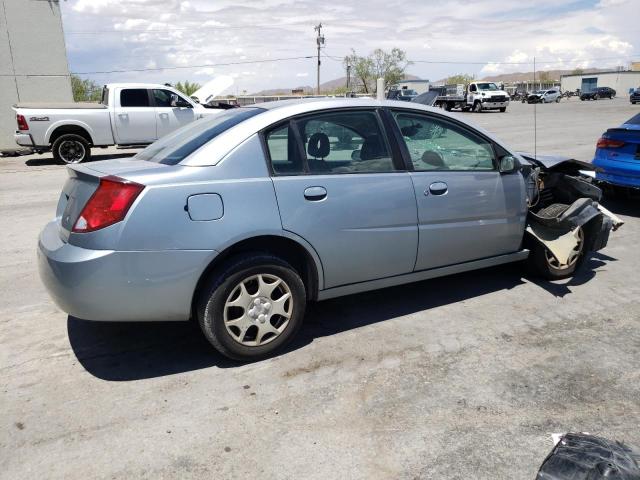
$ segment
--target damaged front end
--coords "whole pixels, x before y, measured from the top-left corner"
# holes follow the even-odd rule
[[[604,248],[607,244],[610,231],[620,227],[624,222],[601,205],[602,190],[592,182],[594,168],[591,164],[568,158],[533,155],[519,154],[528,163],[522,165],[522,171],[527,187],[527,195],[529,210],[525,241],[530,244],[543,246],[544,256],[540,262],[546,261],[550,270],[557,275],[545,275],[554,278],[562,278],[559,272],[574,270],[576,265],[584,254]]]

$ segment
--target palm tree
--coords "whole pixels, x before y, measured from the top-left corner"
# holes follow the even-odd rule
[[[192,83],[187,80],[183,82],[185,83],[179,82],[175,85],[175,88],[190,97],[193,93],[197,91],[202,86],[199,84],[194,82]]]

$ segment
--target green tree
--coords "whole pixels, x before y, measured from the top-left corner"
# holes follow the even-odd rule
[[[102,88],[95,82],[89,79],[83,79],[76,75],[71,74],[71,78],[72,90],[74,101],[79,102],[100,102],[102,95]]]
[[[397,83],[404,78],[406,68],[411,63],[407,60],[405,52],[397,48],[393,48],[389,53],[381,49],[377,49],[367,56],[359,56],[352,48],[352,53],[346,57],[343,62],[345,66],[351,65],[355,80],[359,82],[364,93],[376,92],[376,82],[377,78],[383,78],[387,86]]]
[[[175,88],[183,93],[189,97],[200,88],[201,88],[201,85],[197,83],[193,82],[193,83],[187,80],[183,82],[185,83],[179,82],[175,85]]]
[[[475,76],[471,74],[464,74],[460,74],[452,75],[445,80],[445,84],[449,85],[458,84],[467,84],[475,80]]]

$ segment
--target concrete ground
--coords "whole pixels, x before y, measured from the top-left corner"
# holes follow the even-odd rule
[[[611,237],[609,246],[591,259],[573,280],[550,283],[526,279],[517,264],[332,300],[312,306],[298,341],[279,357],[248,365],[235,365],[215,353],[190,323],[124,324],[92,323],[68,317],[50,301],[36,273],[35,253],[38,231],[53,214],[66,171],[47,155],[0,159],[0,401],[0,478],[114,478],[415,479],[531,479],[552,447],[551,433],[581,430],[640,446],[640,285],[638,281],[640,216],[639,201],[619,200],[605,202],[628,223]],[[537,107],[538,152],[563,153],[589,160],[601,131],[618,124],[640,110],[622,99],[585,103],[576,100]],[[514,103],[506,113],[464,114],[521,150],[533,150],[533,106]],[[130,153],[109,149],[106,156]]]

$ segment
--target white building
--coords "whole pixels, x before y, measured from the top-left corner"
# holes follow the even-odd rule
[[[598,87],[609,87],[614,89],[618,96],[623,96],[628,95],[630,89],[640,87],[640,71],[611,71],[609,72],[601,72],[585,74],[577,74],[563,75],[561,78],[561,87],[562,91],[574,91],[579,88],[581,92],[589,92]]]
[[[0,0],[0,151],[9,151],[17,149],[13,137],[16,127],[15,113],[11,108],[16,102],[69,102],[73,100],[60,11],[59,0]]]

